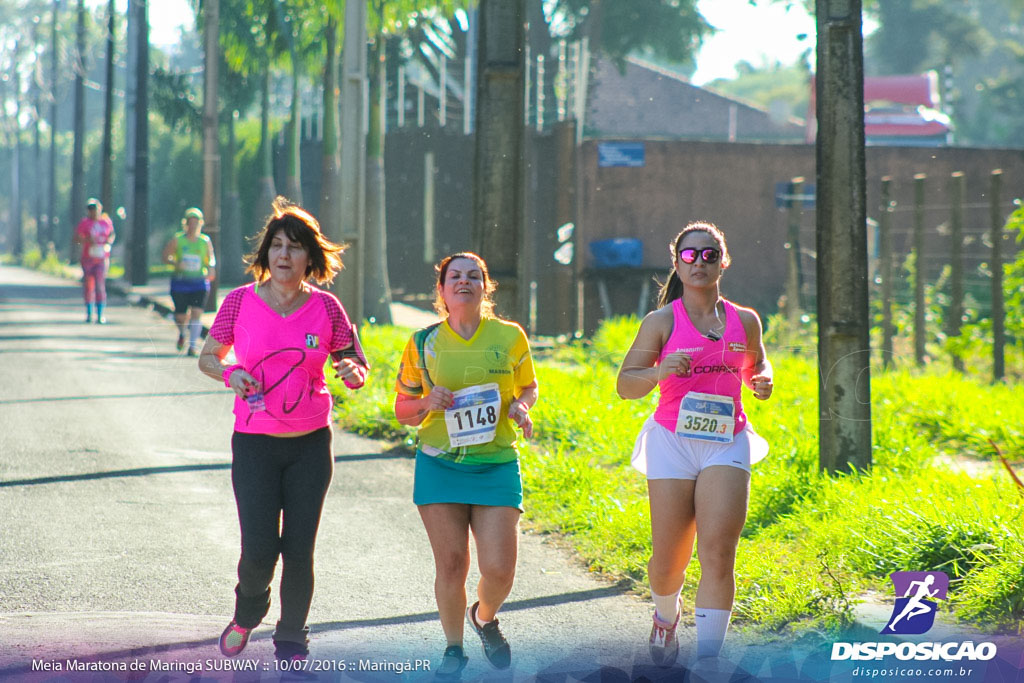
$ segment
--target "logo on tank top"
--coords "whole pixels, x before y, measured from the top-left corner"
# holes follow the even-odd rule
[[[307,348],[311,349],[315,349],[319,348],[319,337],[315,334],[307,333],[305,336],[305,344]]]
[[[728,346],[728,350],[732,352],[745,352],[747,349],[745,344],[741,342],[729,342]]]

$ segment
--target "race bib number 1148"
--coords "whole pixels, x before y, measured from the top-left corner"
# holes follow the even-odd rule
[[[471,387],[454,392],[454,402],[452,407],[445,411],[445,419],[451,447],[456,447],[488,443],[494,439],[501,406],[501,398],[497,383],[490,383]]]

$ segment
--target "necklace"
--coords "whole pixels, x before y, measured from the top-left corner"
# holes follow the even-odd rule
[[[282,317],[286,317],[300,306],[302,302],[302,296],[305,290],[301,284],[299,292],[288,306],[284,305],[272,286],[268,283],[266,289],[273,299],[273,304],[272,308]]]

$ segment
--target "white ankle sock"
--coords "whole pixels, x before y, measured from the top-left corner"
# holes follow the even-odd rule
[[[697,607],[695,611],[697,638],[697,657],[715,657],[720,653],[728,627],[731,615],[731,610],[714,609]]]
[[[190,333],[190,338],[189,343],[191,348],[196,348],[202,331],[202,322],[197,320],[195,321],[190,321],[189,325]]]
[[[656,608],[656,613],[658,620],[664,624],[674,624],[678,613],[678,603],[681,589],[670,595],[657,595],[652,591],[652,599]]]

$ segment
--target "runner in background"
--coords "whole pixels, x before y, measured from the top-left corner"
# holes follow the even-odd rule
[[[93,303],[96,309],[96,322],[104,325],[107,321],[105,316],[106,294],[105,282],[109,267],[111,246],[115,239],[114,227],[109,216],[102,211],[102,205],[95,197],[86,201],[87,216],[80,221],[75,230],[73,241],[82,246],[80,261],[83,272],[83,292],[86,310],[85,322],[92,322]]]
[[[649,646],[654,663],[671,667],[678,655],[676,632],[680,616],[680,594],[695,540],[701,573],[696,596],[697,659],[718,657],[729,623],[735,592],[735,560],[739,536],[745,522],[749,494],[750,466],[767,454],[767,443],[748,425],[741,401],[741,387],[745,383],[759,400],[770,398],[773,388],[773,372],[762,342],[762,327],[757,313],[721,298],[719,287],[722,272],[731,264],[723,233],[711,223],[699,222],[688,224],[670,244],[673,270],[660,292],[658,309],[645,317],[619,371],[616,390],[623,399],[639,399],[660,387],[659,406],[640,430],[632,457],[633,466],[647,476],[652,530],[652,554],[647,568],[655,610]]]
[[[188,331],[188,356],[197,356],[202,328],[201,318],[210,290],[210,284],[215,277],[216,261],[212,242],[208,236],[202,233],[203,215],[200,209],[192,207],[186,210],[182,222],[182,230],[176,233],[165,246],[163,252],[163,261],[175,265],[170,285],[170,292],[174,305],[174,317],[179,332],[176,347],[179,351],[183,349],[186,339],[186,323]]]
[[[463,652],[463,616],[481,640],[486,659],[497,669],[509,669],[512,653],[495,617],[513,586],[517,558],[518,526],[523,496],[514,425],[521,427],[524,438],[532,437],[533,425],[529,412],[539,394],[527,337],[520,325],[494,317],[491,295],[495,288],[482,257],[464,251],[445,258],[437,267],[435,308],[443,320],[414,333],[405,347],[396,385],[395,415],[401,424],[419,426],[413,499],[419,510],[435,558],[435,595],[447,644],[436,676],[458,679],[468,659]],[[475,538],[480,576],[476,601],[467,609],[466,582],[470,564],[469,533]]]

